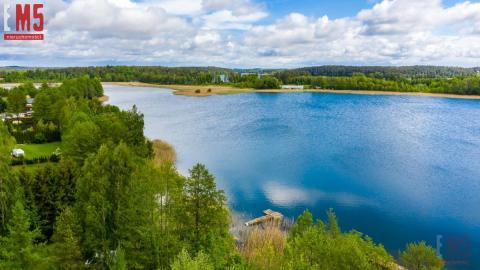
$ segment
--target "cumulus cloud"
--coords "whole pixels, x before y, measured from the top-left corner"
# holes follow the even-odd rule
[[[131,0],[52,0],[47,2],[46,27],[46,38],[44,42],[1,41],[0,52],[0,65],[22,64],[40,66],[53,65],[137,64],[180,65],[213,65],[231,67],[290,67],[321,64],[366,64],[387,65],[430,64],[480,66],[480,3],[464,2],[448,7],[439,0],[412,1],[408,0],[390,0],[374,1],[370,8],[362,10],[355,16],[332,19],[326,13],[316,18],[299,13],[292,13],[280,18],[274,18],[260,0],[145,0],[140,2]],[[263,20],[269,16],[269,23]]]

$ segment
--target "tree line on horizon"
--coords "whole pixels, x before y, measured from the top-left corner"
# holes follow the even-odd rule
[[[311,88],[341,90],[367,90],[413,92],[443,93],[469,95],[480,94],[480,68],[443,67],[435,66],[410,66],[400,67],[360,66],[323,66],[284,70],[262,70],[258,69],[246,70],[240,70],[212,67],[168,67],[146,66],[106,66],[100,67],[44,68],[21,70],[0,71],[0,77],[6,82],[56,82],[84,76],[91,78],[97,78],[105,82],[125,82],[136,81],[155,84],[206,85],[212,84],[229,85],[242,88],[271,89],[279,88],[283,84],[298,84]],[[241,72],[251,72],[250,76]]]

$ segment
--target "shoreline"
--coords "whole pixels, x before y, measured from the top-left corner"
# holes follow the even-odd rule
[[[162,85],[137,82],[103,82],[104,85],[124,86],[137,87],[149,87],[169,89],[176,95],[203,97],[215,95],[248,93],[312,93],[335,94],[371,95],[384,95],[409,96],[443,98],[474,100],[480,100],[480,95],[466,95],[448,94],[436,93],[414,92],[374,91],[376,90],[335,90],[313,89],[298,90],[292,89],[266,89],[264,90],[248,88],[237,88],[228,86],[208,85],[197,86],[195,85]],[[201,93],[196,93],[199,89]]]
[[[173,90],[173,94],[178,95],[199,97],[203,97],[215,95],[235,94],[246,93],[313,93],[336,94],[374,95],[385,95],[410,96],[444,98],[476,100],[480,100],[480,95],[466,95],[448,94],[436,93],[414,92],[374,91],[376,90],[336,90],[314,89],[297,90],[293,89],[267,89],[237,88],[229,86],[213,85],[203,85],[199,86],[193,85],[164,85],[136,82],[102,82],[102,85],[124,86],[137,87],[148,87],[161,88]],[[0,87],[10,89],[21,84],[22,83],[1,83]],[[50,85],[58,85],[58,83],[50,83]],[[36,85],[38,88],[41,84],[37,83]]]

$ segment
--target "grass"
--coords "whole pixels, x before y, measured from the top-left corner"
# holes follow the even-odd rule
[[[21,149],[25,151],[25,158],[32,159],[32,158],[45,157],[49,157],[52,153],[56,151],[57,148],[61,148],[61,142],[53,142],[55,143],[37,144],[19,144],[14,147],[17,148]]]

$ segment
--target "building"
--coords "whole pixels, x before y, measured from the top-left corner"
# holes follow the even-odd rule
[[[33,108],[34,99],[29,96],[27,96],[26,101],[26,107],[27,111],[31,111]]]
[[[304,90],[304,86],[302,85],[282,85],[281,88],[284,89],[300,90]]]
[[[20,149],[13,149],[11,154],[12,154],[13,157],[17,158],[24,157],[25,155],[25,154],[24,150]]]
[[[220,81],[223,83],[228,83],[230,81],[228,76],[224,74],[223,74],[219,76]]]

